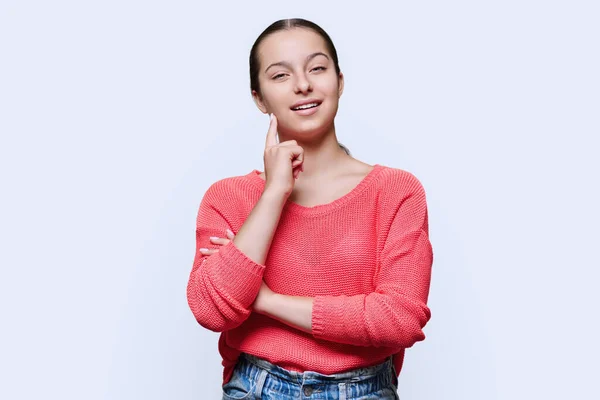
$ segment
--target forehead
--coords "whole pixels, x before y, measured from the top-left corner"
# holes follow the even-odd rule
[[[329,55],[325,41],[320,35],[309,29],[299,28],[294,28],[289,30],[278,31],[266,37],[260,45],[258,51],[261,65],[265,66],[275,62],[286,61],[294,63],[296,62],[303,63],[308,55],[320,51]]]

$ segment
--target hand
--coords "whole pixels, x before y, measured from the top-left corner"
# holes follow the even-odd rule
[[[221,245],[225,245],[229,243],[235,236],[233,232],[227,228],[226,233],[227,239],[225,238],[214,237],[210,237],[210,242],[214,244]],[[199,251],[204,255],[211,255],[218,252],[220,250],[216,249],[212,249],[200,248]]]
[[[277,144],[277,119],[275,115],[271,113],[271,119],[269,128],[267,134],[264,155],[264,161],[266,181],[265,189],[271,187],[284,192],[287,195],[291,194],[295,184],[295,180],[303,169],[304,149],[298,145],[296,140],[290,140]]]

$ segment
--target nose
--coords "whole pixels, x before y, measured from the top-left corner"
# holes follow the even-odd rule
[[[307,78],[305,74],[302,73],[297,75],[295,91],[296,94],[301,93],[305,94],[310,92],[313,90],[311,82]]]

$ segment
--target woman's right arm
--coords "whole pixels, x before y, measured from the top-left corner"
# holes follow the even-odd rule
[[[264,158],[266,179],[265,188],[259,200],[241,226],[234,239],[211,255],[202,255],[199,249],[214,246],[210,241],[211,236],[224,237],[227,229],[234,230],[225,216],[229,214],[220,209],[232,204],[232,196],[236,194],[221,181],[209,188],[202,200],[197,219],[195,257],[187,288],[188,303],[198,323],[211,331],[220,332],[237,327],[246,320],[252,311],[252,305],[260,290],[265,267],[265,262],[286,201],[294,186],[295,178],[302,169],[303,159],[303,149],[294,141],[276,143],[277,121],[273,115],[267,135]]]
[[[211,255],[203,255],[199,249],[215,247],[210,241],[211,236],[224,237],[226,229],[234,229],[224,216],[230,214],[221,209],[231,203],[231,191],[221,182],[210,187],[203,198],[199,209],[196,227],[196,251],[193,265],[187,287],[187,298],[189,306],[198,323],[211,331],[220,332],[237,327],[246,320],[252,311],[252,305],[260,289],[265,267],[265,262],[286,198],[281,192],[265,190],[237,233],[234,239]]]

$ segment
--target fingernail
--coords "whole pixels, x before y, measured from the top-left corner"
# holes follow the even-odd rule
[[[215,237],[213,236],[209,238],[212,240],[218,239],[218,237]]]
[[[227,232],[231,235],[233,235],[233,233],[230,229],[226,229]]]
[[[208,249],[204,248],[200,248],[199,251],[208,251]]]

